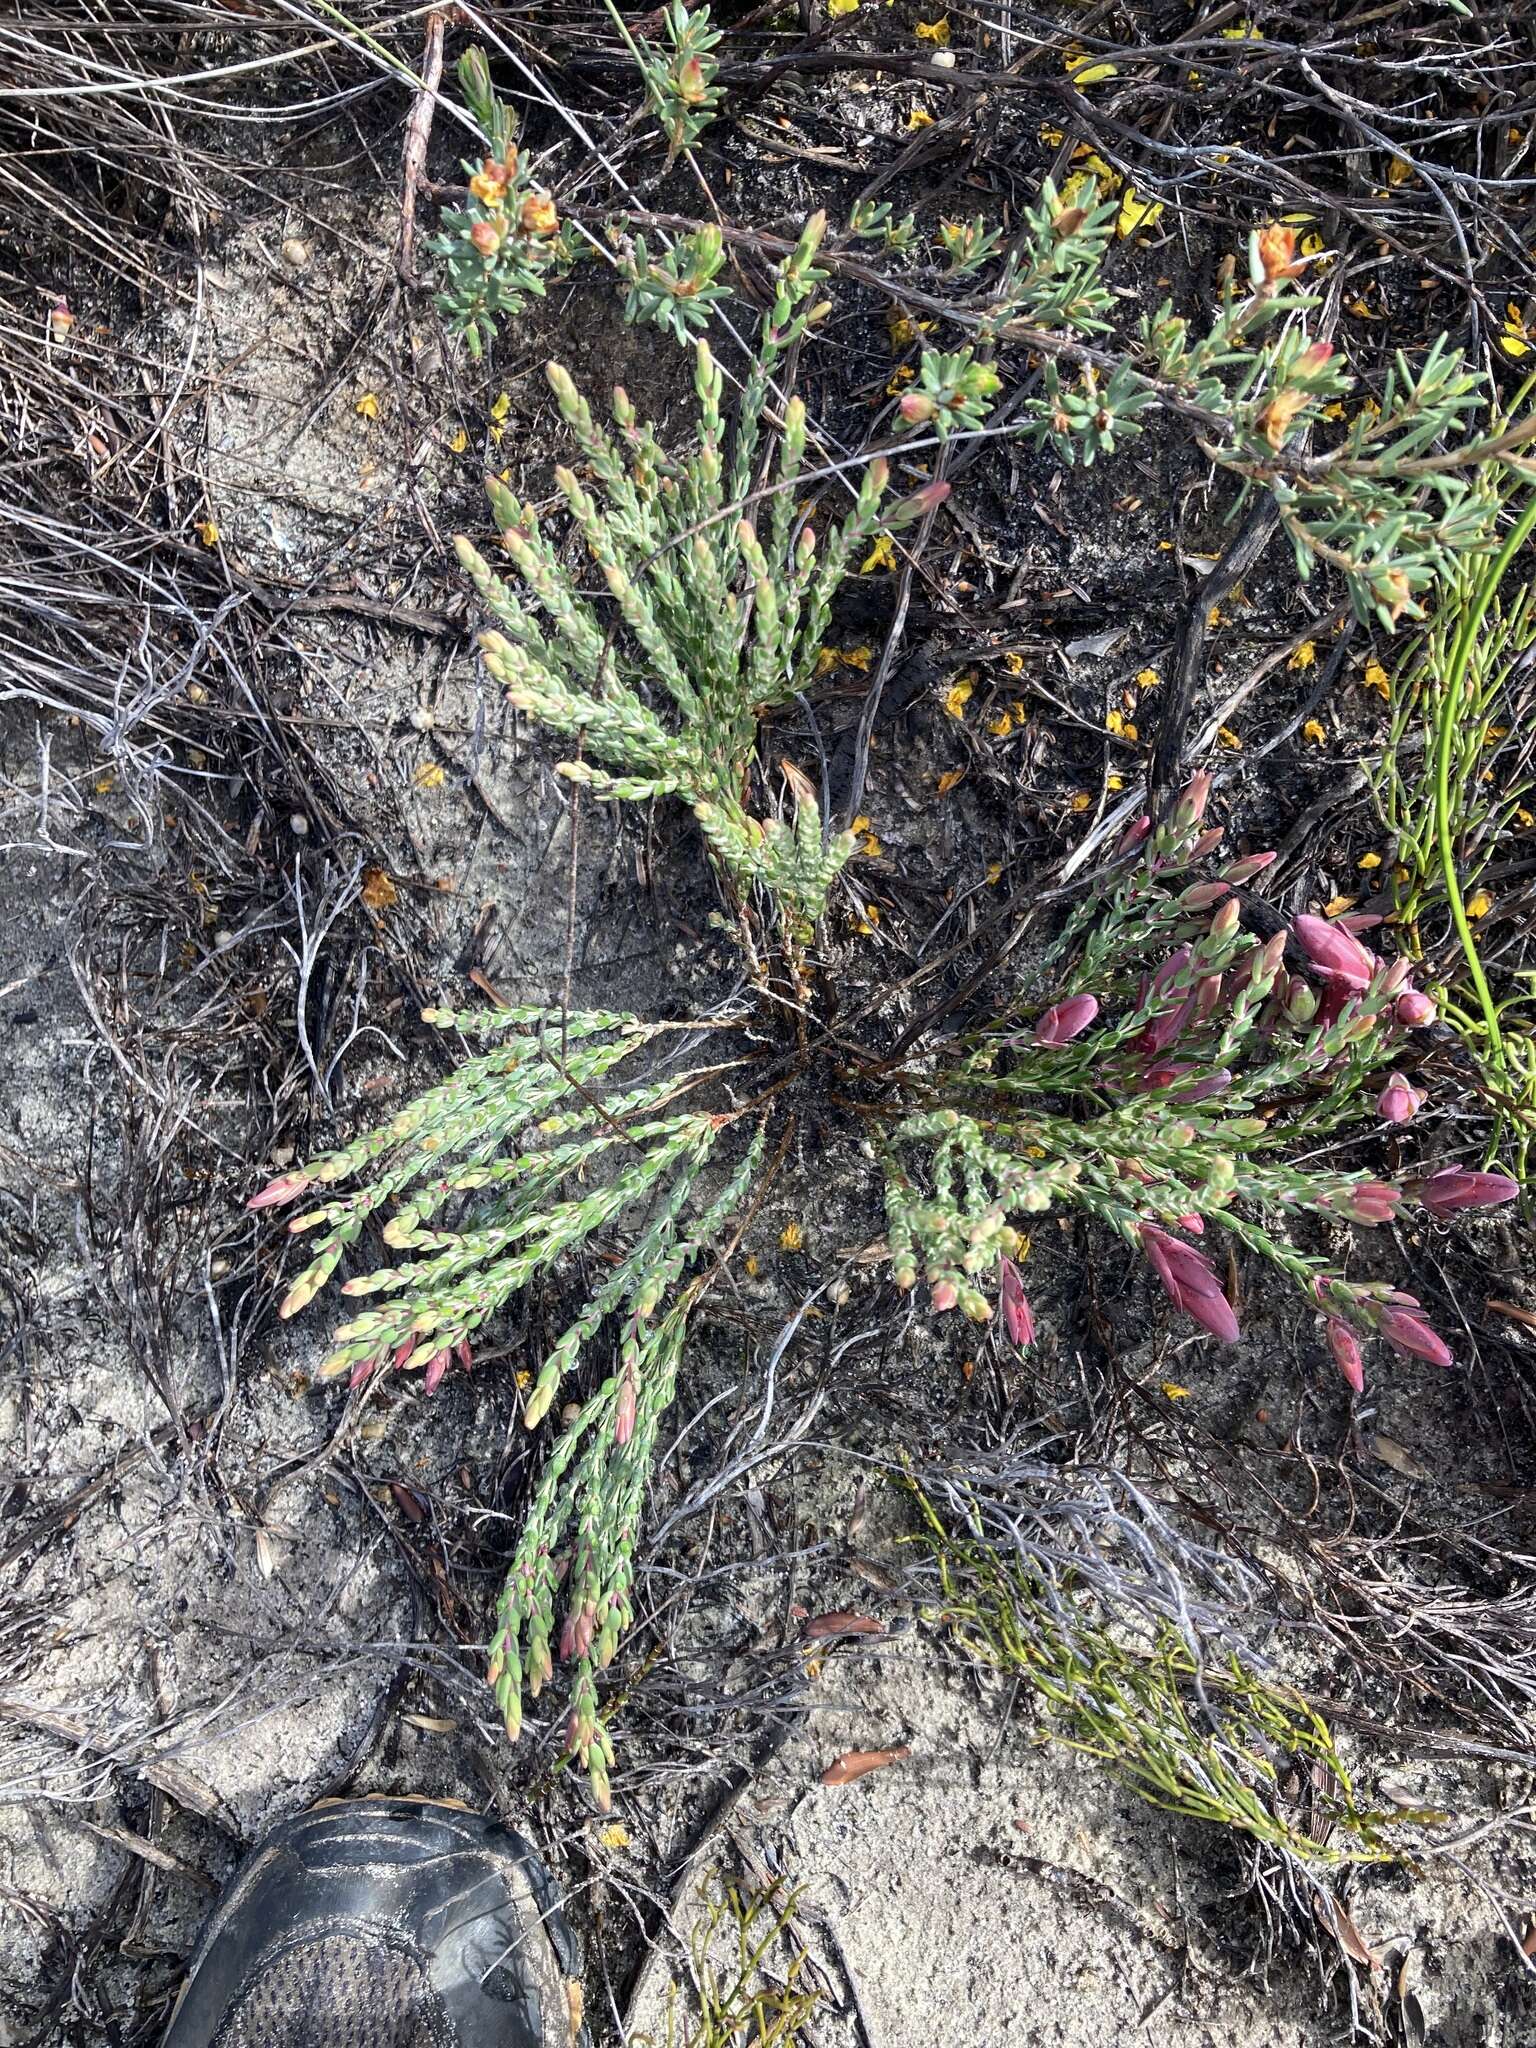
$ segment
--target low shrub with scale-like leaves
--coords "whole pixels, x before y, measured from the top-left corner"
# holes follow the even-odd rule
[[[1235,1340],[1239,1323],[1207,1247],[1209,1230],[1276,1266],[1323,1315],[1330,1351],[1353,1388],[1364,1384],[1360,1340],[1379,1336],[1401,1354],[1448,1366],[1452,1356],[1413,1296],[1383,1281],[1350,1279],[1337,1256],[1298,1245],[1301,1226],[1380,1226],[1414,1198],[1433,1216],[1513,1200],[1519,1187],[1505,1175],[1445,1166],[1397,1185],[1314,1161],[1318,1145],[1355,1126],[1409,1121],[1424,1099],[1401,1071],[1415,1032],[1434,1020],[1434,1004],[1410,984],[1409,963],[1376,958],[1358,936],[1377,920],[1303,916],[1262,942],[1243,927],[1239,891],[1273,860],[1263,853],[1227,864],[1213,880],[1195,878],[1220,845],[1221,829],[1202,827],[1210,782],[1199,775],[1161,829],[1144,819],[1128,833],[1120,866],[1076,912],[1056,951],[1065,965],[1052,1003],[1025,1029],[1008,1020],[979,1034],[968,1054],[921,1085],[929,1103],[888,1123],[883,1143],[889,1248],[898,1287],[926,1278],[934,1308],[991,1319],[990,1276],[997,1276],[1005,1326],[1016,1345],[1032,1342],[1035,1323],[1016,1260],[1022,1220],[1063,1205],[1080,1209],[1141,1251],[1172,1301],[1217,1338]]]
[[[606,618],[582,593],[556,542],[503,483],[488,483],[491,506],[516,581],[501,578],[469,539],[457,539],[457,553],[498,629],[481,636],[485,663],[517,708],[558,735],[584,741],[584,759],[561,764],[560,772],[606,798],[633,801],[678,796],[690,806],[716,859],[740,894],[760,885],[792,920],[814,920],[856,843],[850,832],[826,836],[811,784],[787,763],[788,816],[758,815],[749,802],[761,718],[794,698],[813,677],[835,595],[857,552],[879,528],[900,529],[942,499],[946,487],[937,484],[889,505],[889,466],[880,458],[867,465],[849,510],[825,525],[798,510],[796,490],[806,451],[806,413],[798,396],[788,400],[767,500],[756,518],[741,516],[753,493],[769,387],[778,362],[817,318],[815,257],[826,223],[818,214],[784,267],[744,389],[734,439],[727,446],[721,372],[706,343],[696,349],[697,436],[685,455],[671,457],[620,389],[613,392],[613,430],[601,426],[563,368],[550,364],[548,380],[590,475],[590,484],[562,466],[554,479],[617,614]]]
[[[523,1413],[529,1429],[543,1421],[566,1383],[610,1334],[612,1368],[565,1423],[539,1478],[499,1605],[489,1673],[509,1735],[519,1732],[524,1684],[535,1695],[553,1672],[553,1642],[570,1670],[569,1737],[604,1805],[613,1749],[596,1710],[596,1679],[629,1622],[634,1547],[659,1425],[670,1403],[697,1279],[684,1276],[721,1237],[751,1183],[762,1150],[760,1129],[712,1199],[696,1201],[699,1177],[735,1115],[675,1106],[700,1079],[688,1073],[623,1085],[613,1077],[663,1029],[617,1013],[560,1014],[524,1008],[470,1015],[428,1010],[426,1021],[495,1042],[381,1127],[271,1183],[250,1205],[269,1209],[336,1188],[289,1225],[296,1234],[320,1233],[317,1252],[281,1304],[284,1317],[308,1306],[372,1223],[400,1260],[346,1280],[342,1294],[383,1299],[336,1330],[317,1377],[347,1376],[355,1389],[387,1373],[419,1373],[429,1394],[455,1363],[468,1370],[486,1327],[513,1298],[576,1252],[627,1230],[600,1282],[539,1365]]]

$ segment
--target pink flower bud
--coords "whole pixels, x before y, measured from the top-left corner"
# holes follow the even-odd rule
[[[471,1348],[467,1338],[462,1338],[456,1343],[454,1350],[459,1362],[466,1371],[471,1369],[473,1361]]]
[[[1196,912],[1211,908],[1229,895],[1231,886],[1224,881],[1195,884],[1184,890],[1179,899],[1179,907],[1187,911]]]
[[[1378,1097],[1376,1107],[1379,1115],[1389,1122],[1399,1124],[1410,1121],[1425,1100],[1423,1094],[1411,1086],[1406,1077],[1398,1071],[1393,1071]]]
[[[1209,774],[1203,771],[1196,771],[1181,794],[1175,809],[1174,826],[1185,830],[1201,821],[1213,786]]]
[[[1024,1290],[1019,1268],[1012,1259],[1005,1256],[1000,1260],[1001,1278],[1001,1298],[1004,1320],[1011,1341],[1022,1351],[1035,1343],[1036,1330],[1031,1308]]]
[[[1423,1206],[1436,1216],[1444,1218],[1461,1210],[1496,1206],[1516,1199],[1520,1191],[1518,1182],[1499,1173],[1448,1167],[1434,1171],[1419,1184],[1418,1196]]]
[[[430,1358],[426,1367],[423,1382],[423,1391],[427,1394],[434,1393],[445,1374],[450,1355],[449,1349],[443,1348]]]
[[[1336,1196],[1332,1205],[1341,1216],[1366,1226],[1375,1226],[1393,1221],[1397,1204],[1401,1199],[1401,1191],[1388,1185],[1368,1180],[1353,1185]]]
[[[348,1383],[349,1389],[355,1390],[364,1384],[379,1365],[381,1359],[376,1355],[361,1360],[354,1367],[349,1377]]]
[[[1094,996],[1085,994],[1071,997],[1047,1010],[1037,1022],[1034,1032],[1034,1044],[1045,1047],[1058,1047],[1067,1044],[1091,1024],[1098,1014],[1099,1004]]]
[[[932,420],[938,409],[934,399],[923,393],[907,392],[901,396],[898,407],[901,417],[909,424],[922,424]]]
[[[1375,966],[1373,958],[1346,930],[1319,917],[1304,913],[1295,918],[1295,935],[1314,967],[1331,980],[1348,988],[1363,989],[1371,982]]]
[[[1420,1314],[1406,1308],[1389,1307],[1380,1315],[1379,1326],[1382,1335],[1400,1354],[1419,1358],[1445,1368],[1454,1365],[1453,1356],[1442,1340]]]
[[[1221,827],[1212,827],[1201,833],[1193,843],[1189,851],[1189,858],[1193,861],[1197,861],[1214,852],[1220,845],[1225,833]]]
[[[1340,1317],[1329,1317],[1326,1327],[1327,1339],[1334,1359],[1346,1381],[1357,1394],[1363,1391],[1363,1370],[1360,1346],[1349,1324]]]
[[[1407,989],[1398,997],[1394,1012],[1397,1022],[1406,1028],[1417,1029],[1435,1023],[1438,1014],[1437,1006],[1427,995],[1417,989]]]
[[[632,1438],[637,1416],[637,1388],[633,1373],[627,1367],[620,1388],[615,1414],[614,1437],[616,1444],[622,1447],[628,1444]]]
[[[1234,1342],[1240,1333],[1237,1319],[1204,1254],[1150,1223],[1140,1226],[1141,1244],[1156,1274],[1173,1303],[1222,1341]]]
[[[1224,940],[1235,934],[1241,922],[1241,905],[1236,897],[1229,897],[1215,913],[1210,926],[1210,934],[1213,939]]]
[[[1133,821],[1123,835],[1116,849],[1115,858],[1122,858],[1134,850],[1149,836],[1152,826],[1152,821],[1149,815],[1143,814]]]
[[[1221,879],[1232,886],[1239,886],[1248,882],[1274,862],[1278,856],[1275,851],[1264,851],[1240,858],[1223,870]]]
[[[958,1288],[950,1281],[942,1281],[933,1286],[931,1293],[931,1305],[936,1312],[947,1312],[955,1307],[959,1299]]]
[[[1385,920],[1378,914],[1359,912],[1347,912],[1340,915],[1335,922],[1341,928],[1352,936],[1358,936],[1382,925]]]
[[[280,1176],[247,1201],[248,1210],[259,1210],[283,1205],[295,1199],[313,1184],[311,1176],[302,1170],[296,1170]]]

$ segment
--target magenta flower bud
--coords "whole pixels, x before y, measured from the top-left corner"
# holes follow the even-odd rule
[[[1350,1325],[1340,1317],[1334,1316],[1327,1321],[1326,1335],[1334,1359],[1346,1381],[1357,1394],[1363,1392],[1363,1367],[1360,1346]]]
[[[445,1374],[450,1355],[449,1349],[444,1348],[433,1355],[429,1360],[426,1367],[423,1382],[423,1391],[427,1394],[434,1393]]]
[[[1401,1072],[1393,1071],[1378,1097],[1376,1105],[1379,1115],[1389,1122],[1399,1124],[1410,1121],[1425,1100],[1423,1094],[1412,1086]]]
[[[349,1389],[354,1390],[363,1385],[379,1365],[381,1359],[376,1355],[361,1360],[354,1367],[349,1377],[348,1383]]]
[[[473,1361],[471,1348],[467,1338],[459,1339],[454,1348],[455,1354],[462,1366],[466,1371],[471,1369]]]
[[[1416,1029],[1435,1023],[1438,1014],[1437,1007],[1430,997],[1417,989],[1407,989],[1398,997],[1394,1012],[1397,1022],[1407,1028]]]
[[[1337,925],[1351,935],[1356,937],[1381,925],[1385,921],[1379,914],[1356,912],[1347,912],[1340,915],[1336,921]]]
[[[1404,988],[1412,973],[1412,962],[1402,956],[1391,963],[1381,981],[1379,993],[1391,997],[1397,996]]]
[[[1383,1183],[1367,1180],[1354,1185],[1336,1195],[1332,1205],[1342,1217],[1367,1226],[1375,1226],[1393,1221],[1397,1204],[1402,1198],[1400,1190]]]
[[[1212,853],[1219,847],[1224,836],[1223,828],[1213,827],[1201,833],[1193,843],[1189,852],[1189,858],[1194,862]]]
[[[1264,851],[1240,858],[1223,870],[1221,879],[1233,886],[1240,886],[1251,880],[1275,861],[1279,855],[1274,851]]]
[[[1179,907],[1191,912],[1203,911],[1222,901],[1230,892],[1230,885],[1225,881],[1192,884],[1179,896]]]
[[[307,1172],[296,1170],[280,1176],[247,1201],[248,1210],[258,1210],[283,1205],[295,1199],[314,1183]]]
[[[1022,1351],[1035,1343],[1036,1330],[1031,1308],[1024,1290],[1018,1265],[1005,1255],[1000,1261],[1001,1277],[1001,1299],[1005,1326],[1012,1342]]]
[[[1124,857],[1141,845],[1150,834],[1152,827],[1151,815],[1143,814],[1132,822],[1123,835],[1116,849],[1115,858]]]
[[[1204,1222],[1201,1216],[1192,1213],[1180,1216],[1177,1220],[1179,1228],[1192,1235],[1204,1235]]]
[[[1496,1206],[1516,1199],[1520,1191],[1518,1182],[1502,1174],[1451,1167],[1434,1171],[1419,1184],[1418,1196],[1423,1206],[1436,1216],[1443,1218],[1462,1210]]]
[[[1380,1316],[1379,1325],[1382,1336],[1401,1354],[1418,1358],[1445,1368],[1454,1365],[1453,1356],[1443,1341],[1422,1316],[1409,1309],[1389,1306]]]
[[[1091,1024],[1098,1014],[1099,1006],[1095,996],[1085,994],[1071,997],[1047,1010],[1037,1022],[1034,1032],[1034,1044],[1046,1047],[1058,1047],[1067,1044]]]
[[[959,1299],[958,1288],[950,1281],[940,1281],[931,1290],[931,1305],[936,1312],[947,1312],[955,1307]]]
[[[1373,958],[1346,930],[1319,917],[1304,913],[1295,919],[1295,935],[1313,966],[1331,980],[1350,988],[1363,989],[1371,982],[1375,965]]]

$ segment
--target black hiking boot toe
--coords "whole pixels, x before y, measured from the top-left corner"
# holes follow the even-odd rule
[[[210,1919],[162,2048],[576,2048],[583,2037],[574,1945],[546,1871],[522,1837],[489,1820],[451,1806],[398,1798],[328,1803],[273,1828],[239,1871]]]

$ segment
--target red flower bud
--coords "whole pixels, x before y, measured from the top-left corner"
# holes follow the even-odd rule
[[[301,1169],[281,1175],[249,1200],[246,1205],[249,1210],[258,1210],[283,1205],[295,1199],[313,1184],[311,1175]]]

